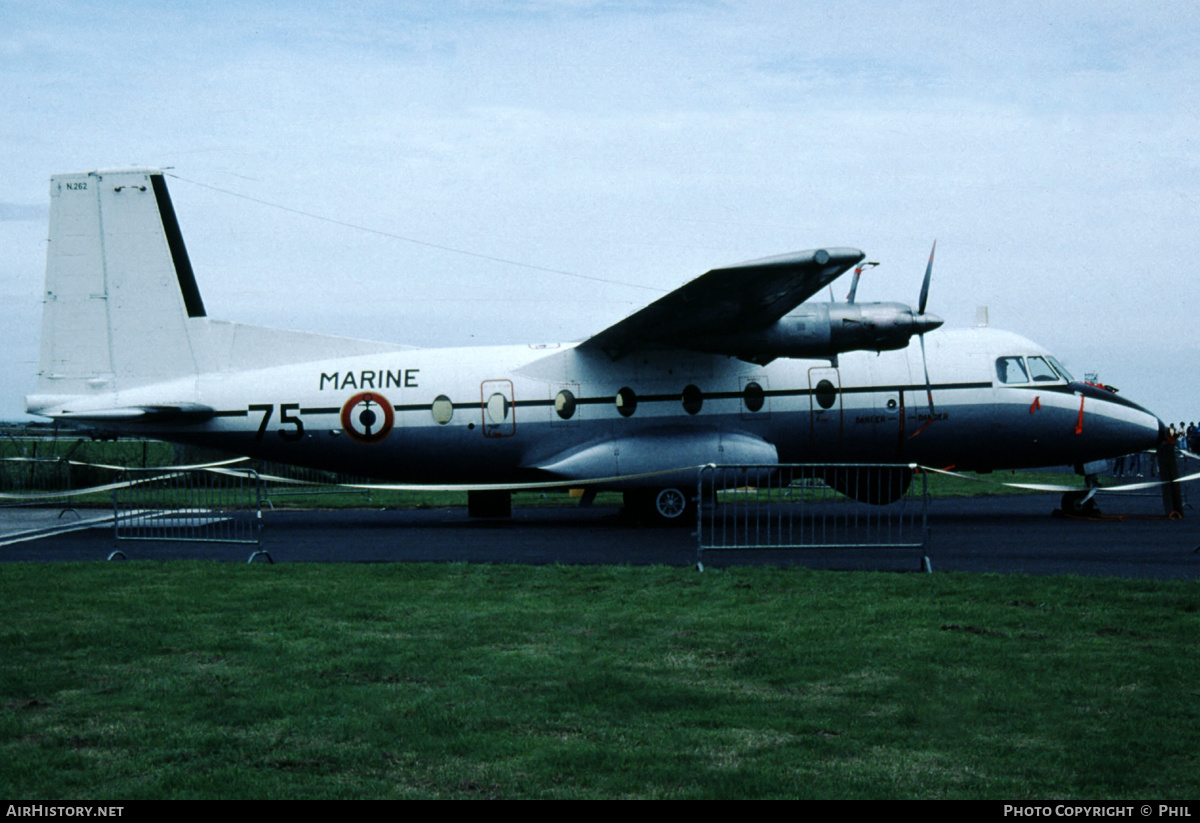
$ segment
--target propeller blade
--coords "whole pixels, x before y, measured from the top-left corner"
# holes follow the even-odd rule
[[[925,342],[925,332],[941,325],[943,320],[935,316],[926,316],[925,312],[931,279],[932,268],[936,245],[935,238],[928,262],[919,299],[918,314],[916,318],[920,343],[929,409],[929,416],[926,422],[922,425],[911,435],[909,439],[917,436],[935,420],[935,411],[931,380],[928,369]]]
[[[925,344],[924,333],[920,333],[919,338],[921,347],[927,394],[929,406],[929,416],[927,420],[908,437],[910,439],[914,438],[926,429],[933,421],[935,417],[935,411],[932,390],[931,381],[928,370],[925,348]]]
[[[924,334],[920,334],[920,340],[924,370],[930,414],[931,422],[935,413],[930,376],[929,375],[925,350],[925,343]]]
[[[928,262],[920,295],[918,309],[918,314],[924,314],[926,307],[931,278],[932,266],[936,249],[936,240],[935,238]]]
[[[1175,442],[1169,435],[1166,425],[1160,422],[1160,434],[1157,452],[1160,479],[1163,483],[1162,490],[1162,495],[1165,513],[1167,517],[1177,517],[1182,516],[1183,507],[1181,490],[1179,485],[1176,481],[1179,476]]]

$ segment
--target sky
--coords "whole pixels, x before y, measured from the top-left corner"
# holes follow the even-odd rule
[[[71,2],[0,2],[0,417],[20,420],[36,375],[51,174],[128,166],[163,167],[209,317],[427,346],[571,341],[587,337],[710,268],[802,249],[850,245],[882,264],[864,277],[857,299],[916,302],[930,246],[938,240],[929,308],[953,326],[973,325],[977,306],[987,306],[991,325],[1021,334],[1052,350],[1078,377],[1090,371],[1169,421],[1200,420],[1200,331],[1195,264],[1200,248],[1200,4],[1084,2],[550,2]]]

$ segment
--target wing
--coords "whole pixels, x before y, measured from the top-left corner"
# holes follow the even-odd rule
[[[766,329],[866,256],[860,251],[848,247],[805,251],[757,260],[709,271],[582,343],[579,348],[600,349],[615,361],[638,348],[697,348],[697,341],[707,336],[727,336],[732,332],[744,332]]]

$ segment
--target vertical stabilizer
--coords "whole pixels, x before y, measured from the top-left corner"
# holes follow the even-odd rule
[[[196,374],[198,365],[189,338],[188,317],[204,317],[204,310],[161,171],[138,169],[61,175],[51,178],[50,227],[37,393],[44,395],[84,395],[116,391]]]

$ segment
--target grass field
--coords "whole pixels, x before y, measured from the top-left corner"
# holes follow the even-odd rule
[[[444,564],[251,566],[183,562],[0,566],[0,796],[16,799],[463,797],[1168,799],[1199,796],[1200,598],[1194,583],[1010,576],[858,574],[800,570],[478,566]]]

